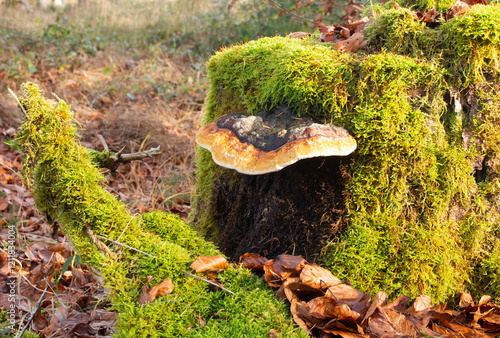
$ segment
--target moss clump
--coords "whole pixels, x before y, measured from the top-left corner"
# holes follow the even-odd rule
[[[428,34],[430,30],[426,29],[425,23],[418,22],[415,17],[412,11],[406,8],[382,10],[376,21],[368,27],[368,37],[372,44],[378,47],[384,47],[394,52],[401,54],[412,54],[417,53],[422,50],[421,41],[420,37],[423,36],[424,31]]]
[[[440,12],[441,11],[447,10],[452,7],[456,0],[401,0],[399,2],[401,6],[409,8],[415,10],[425,12],[433,8],[437,8]]]
[[[369,43],[378,49],[386,49],[392,52],[419,58],[439,61],[448,73],[448,82],[456,87],[463,88],[479,82],[484,82],[487,74],[498,76],[500,68],[498,61],[500,46],[500,6],[496,4],[487,6],[479,5],[474,6],[466,13],[445,22],[435,28],[430,28],[419,22],[415,16],[407,8],[382,10],[376,20],[367,28]]]
[[[350,130],[359,142],[351,165],[344,168],[347,179],[346,213],[349,227],[339,238],[323,249],[322,260],[339,278],[347,278],[364,291],[385,290],[394,295],[402,292],[414,296],[425,292],[438,302],[465,288],[498,295],[498,243],[499,229],[498,172],[498,111],[500,103],[489,88],[498,86],[497,67],[500,6],[475,6],[466,14],[453,19],[435,29],[425,27],[415,20],[407,9],[383,10],[369,28],[371,54],[340,54],[329,46],[309,39],[265,38],[219,51],[208,63],[210,81],[205,123],[211,123],[220,116],[237,111],[252,114],[284,104],[299,114],[306,114],[326,122],[333,122]],[[197,193],[191,218],[196,226],[209,237],[217,238],[219,220],[213,217],[213,202],[223,176],[231,175],[230,171],[216,167],[207,151],[199,149],[198,154]]]
[[[75,140],[77,136],[69,107],[62,101],[54,106],[44,99],[37,85],[28,83],[23,85],[25,96],[20,100],[28,112],[28,120],[24,122],[17,136],[17,140],[24,150],[24,175],[29,183],[34,176],[33,185],[37,208],[58,220],[85,262],[99,268],[109,289],[113,308],[119,312],[117,337],[176,337],[185,336],[234,337],[236,332],[245,332],[251,337],[266,336],[272,327],[286,336],[307,336],[304,332],[296,330],[291,318],[284,309],[285,304],[274,297],[270,291],[258,277],[250,275],[247,270],[235,267],[221,273],[221,278],[236,295],[231,295],[221,291],[211,292],[205,282],[187,276],[183,273],[199,254],[214,255],[219,253],[214,245],[202,239],[176,216],[162,212],[154,212],[132,217],[122,203],[104,189],[104,178],[92,162],[90,153]],[[157,282],[167,278],[172,279],[175,288],[173,293],[144,306],[138,304],[139,295],[148,276],[153,276]],[[110,247],[110,253],[102,252],[91,233],[115,240],[120,237],[120,242],[156,256],[150,257],[118,246]],[[204,328],[200,326],[197,316],[203,317],[207,324]]]

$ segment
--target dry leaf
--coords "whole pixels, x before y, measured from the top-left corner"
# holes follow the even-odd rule
[[[464,308],[470,306],[474,306],[474,302],[472,296],[468,293],[464,292],[460,292],[460,302],[459,304],[460,308]]]
[[[48,250],[52,252],[60,252],[66,250],[67,248],[66,246],[62,244],[57,244],[59,245],[51,245],[47,247],[47,251]]]
[[[491,300],[491,296],[487,295],[483,295],[480,300],[478,304],[478,306],[481,306],[486,304]]]
[[[338,42],[333,48],[338,51],[342,53],[352,53],[358,50],[363,42],[364,36],[364,32],[357,32],[352,35],[349,39]]]
[[[429,310],[431,306],[430,303],[431,303],[431,299],[429,296],[425,295],[419,295],[415,300],[413,304],[408,311],[410,313],[424,311]]]
[[[302,32],[295,32],[288,35],[288,38],[293,38],[300,39],[305,38],[310,36],[310,33]]]
[[[334,299],[327,297],[318,297],[313,299],[307,303],[309,310],[309,315],[319,319],[335,319],[340,320],[351,319],[356,322],[360,315],[360,314],[356,312],[351,310],[347,304],[341,304],[337,303]]]
[[[150,289],[148,287],[149,282],[153,279],[151,276],[148,276],[148,281],[144,285],[142,289],[141,294],[139,298],[139,304],[144,305],[151,302],[158,296],[163,296],[172,292],[174,288],[171,279],[164,279],[161,283],[154,286]]]
[[[153,287],[154,290],[156,287],[157,296],[166,296],[164,295],[169,294],[173,291],[174,287],[173,283],[172,283],[171,279],[164,279],[161,283]]]
[[[344,302],[356,300],[361,298],[364,294],[357,290],[352,287],[345,284],[339,284],[331,286],[327,290],[325,296],[333,298],[339,301]]]
[[[377,337],[399,337],[403,336],[416,337],[416,331],[414,325],[406,319],[405,315],[392,310],[384,311],[380,306],[368,320],[367,331]]]
[[[219,255],[215,256],[210,256],[200,255],[191,265],[190,267],[197,272],[212,271],[220,271],[225,270],[228,266],[227,260],[223,257]]]
[[[304,320],[303,320],[298,316],[297,311],[297,304],[298,304],[297,300],[293,300],[290,307],[290,310],[292,314],[294,320],[297,325],[307,332],[309,332],[309,330]]]
[[[244,255],[240,256],[240,263],[242,263],[242,267],[247,268],[253,270],[262,270],[264,269],[264,265],[268,260],[268,259],[260,255],[253,253],[245,253]]]
[[[394,310],[400,312],[404,312],[408,307],[410,297],[403,295],[401,295],[396,299],[382,308],[385,310]]]
[[[317,289],[323,290],[327,288],[341,283],[342,282],[329,271],[315,264],[306,264],[300,274],[300,278],[301,282],[314,288]]]
[[[286,11],[283,7],[275,19],[276,20],[277,20],[286,13]]]
[[[378,291],[380,292],[377,292],[371,304],[364,317],[363,322],[375,312],[376,308],[381,307],[387,304],[388,298],[387,294],[383,291]]]
[[[301,256],[283,255],[279,255],[272,261],[272,265],[271,267],[274,274],[279,276],[283,280],[289,277],[298,277],[302,269],[308,262]]]

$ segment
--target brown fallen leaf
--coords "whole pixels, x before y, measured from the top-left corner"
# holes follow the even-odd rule
[[[464,292],[460,292],[460,300],[459,307],[461,308],[465,308],[469,306],[474,306],[474,302],[472,296],[468,293]]]
[[[410,297],[404,295],[400,295],[400,296],[390,303],[384,306],[383,307],[384,310],[394,310],[400,312],[404,312],[408,307]]]
[[[342,53],[352,53],[358,50],[362,44],[364,39],[364,32],[356,32],[358,33],[354,33],[351,37],[346,40],[341,41],[336,44],[333,48],[338,51]]]
[[[333,298],[339,301],[344,302],[356,300],[361,298],[364,294],[357,290],[352,287],[345,284],[338,284],[332,286],[327,289],[325,296],[328,297]]]
[[[363,319],[362,323],[375,312],[376,308],[381,307],[387,304],[388,298],[387,294],[383,291],[380,291],[376,293],[372,302]]]
[[[68,248],[64,245],[62,244],[58,244],[56,245],[51,245],[47,247],[47,251],[48,250],[52,252],[60,252],[65,250]]]
[[[197,272],[214,271],[220,271],[225,270],[228,266],[227,260],[223,257],[219,255],[215,256],[210,256],[200,255],[191,265],[190,267]]]
[[[413,324],[407,320],[404,314],[391,310],[386,311],[379,307],[375,312],[368,320],[367,331],[371,334],[377,337],[400,337],[405,336],[412,337],[416,337],[417,333]]]
[[[425,295],[419,295],[415,300],[411,307],[408,309],[408,313],[413,313],[417,312],[426,311],[430,309],[431,307],[431,299],[429,296]]]
[[[297,304],[298,304],[297,300],[294,299],[291,303],[290,310],[292,314],[294,320],[296,324],[304,330],[309,333],[309,330],[304,320],[300,318],[297,312]]]
[[[161,283],[154,286],[150,289],[148,287],[149,282],[153,279],[151,276],[148,276],[148,281],[144,285],[139,298],[139,304],[144,305],[151,302],[158,296],[163,296],[172,292],[174,288],[171,279],[164,279]]]
[[[315,264],[306,264],[300,274],[300,278],[301,282],[312,287],[316,289],[323,290],[327,288],[341,283],[342,282],[329,271]]]
[[[308,302],[307,305],[308,311],[309,309],[308,315],[314,317],[318,319],[335,319],[340,320],[351,319],[356,322],[360,315],[360,314],[356,312],[351,310],[346,304],[337,303],[334,299],[327,297],[317,297]]]
[[[483,295],[480,300],[478,304],[478,306],[481,306],[486,304],[491,300],[491,296],[487,295]]]
[[[253,270],[263,270],[264,268],[263,269],[264,264],[268,261],[268,259],[260,255],[253,253],[245,253],[244,255],[240,256],[240,263],[242,263],[242,267],[247,268]]]
[[[289,33],[288,38],[294,39],[292,38],[299,39],[300,39],[308,37],[312,34],[304,32],[303,32],[295,32],[290,34]]]
[[[308,262],[301,256],[284,255],[280,255],[273,259],[271,267],[273,274],[277,275],[283,280],[290,277],[298,277],[302,269]],[[269,265],[266,262],[265,266]]]
[[[308,299],[312,299],[318,297],[324,296],[324,292],[320,289],[316,289],[306,284],[302,283],[299,277],[293,277],[285,280],[282,286],[286,297],[291,303],[291,298],[297,298],[300,300]]]

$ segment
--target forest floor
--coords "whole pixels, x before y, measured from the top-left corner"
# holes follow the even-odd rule
[[[9,226],[16,226],[15,251],[16,267],[21,273],[16,282],[19,312],[16,316],[15,332],[19,333],[36,306],[44,290],[36,285],[49,285],[42,303],[31,324],[31,330],[47,337],[108,336],[112,333],[116,314],[107,309],[106,291],[97,271],[74,260],[75,254],[66,236],[61,232],[52,237],[52,225],[36,210],[30,190],[20,175],[22,155],[12,140],[22,120],[22,113],[13,97],[7,93],[9,88],[21,96],[20,84],[29,81],[39,84],[46,96],[55,99],[52,93],[69,104],[79,125],[82,145],[93,149],[104,150],[97,135],[102,135],[111,150],[117,151],[125,146],[125,153],[143,150],[160,145],[162,155],[120,166],[114,175],[108,175],[108,190],[125,203],[134,214],[160,209],[176,213],[185,219],[190,211],[190,202],[194,187],[194,135],[200,124],[203,114],[206,83],[202,60],[197,58],[164,54],[161,47],[151,48],[147,53],[112,47],[69,56],[66,65],[48,64],[45,57],[29,58],[33,44],[29,39],[0,37],[0,63],[10,67],[0,71],[0,213],[1,239],[3,247],[0,252],[0,275],[4,281],[8,280],[8,244]],[[9,288],[5,282],[0,298],[0,309],[9,310]],[[8,313],[3,311],[0,317],[0,336],[9,333]],[[48,55],[54,47],[49,46],[44,50],[37,49],[38,55]],[[22,56],[15,60],[12,50]]]

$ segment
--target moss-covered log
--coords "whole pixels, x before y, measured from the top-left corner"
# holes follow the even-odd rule
[[[367,29],[369,53],[342,54],[334,50],[330,44],[316,42],[317,36],[300,40],[280,37],[266,38],[221,50],[208,63],[209,88],[205,125],[233,111],[251,114],[285,105],[299,115],[309,115],[319,120],[344,127],[354,135],[358,143],[358,149],[350,160],[324,162],[335,167],[327,176],[340,180],[334,185],[326,185],[329,195],[322,192],[317,196],[318,206],[322,203],[321,196],[327,196],[328,202],[314,210],[309,210],[314,199],[306,191],[320,179],[287,182],[286,174],[274,173],[251,178],[217,166],[208,151],[198,148],[197,193],[191,218],[195,226],[230,255],[240,254],[241,245],[262,253],[274,253],[277,241],[282,252],[306,254],[321,253],[319,259],[341,278],[347,278],[363,291],[387,291],[393,295],[402,292],[414,297],[424,292],[440,302],[463,288],[500,297],[500,181],[500,83],[499,79],[500,31],[500,5],[475,6],[468,12],[431,29],[417,20],[408,9],[392,9],[390,4],[371,8],[376,13]],[[291,207],[290,215],[310,216],[288,222],[275,209]],[[317,162],[308,175],[319,177],[326,174],[323,162]],[[334,228],[339,214],[347,224],[339,234]],[[286,185],[295,186],[299,190],[293,193]],[[329,222],[322,223],[323,214],[328,216]],[[317,240],[304,241],[305,234]],[[275,217],[264,217],[272,209]],[[305,192],[301,205],[300,191]],[[300,166],[298,161],[291,170]]]
[[[211,292],[208,284],[183,273],[199,254],[214,255],[219,253],[215,246],[200,237],[176,216],[162,212],[152,212],[133,217],[127,211],[124,205],[104,189],[104,177],[92,163],[90,153],[75,140],[76,130],[69,107],[62,101],[54,106],[44,99],[37,86],[33,84],[24,84],[24,96],[21,101],[28,115],[16,137],[24,152],[24,174],[28,182],[32,180],[37,208],[59,222],[85,263],[93,265],[100,270],[109,289],[112,306],[119,314],[116,337],[177,337],[186,336],[209,337],[264,337],[272,328],[286,336],[308,336],[296,327],[283,302],[275,298],[272,292],[257,276],[253,276],[248,270],[233,266],[220,274],[219,278],[235,295],[220,291]],[[149,276],[153,276],[157,282],[169,277],[175,286],[173,293],[141,307],[138,302],[140,293]],[[119,246],[110,246],[108,254],[97,247],[94,235],[102,236],[125,244],[154,256],[154,258]],[[207,324],[202,327],[199,320],[200,315]]]

